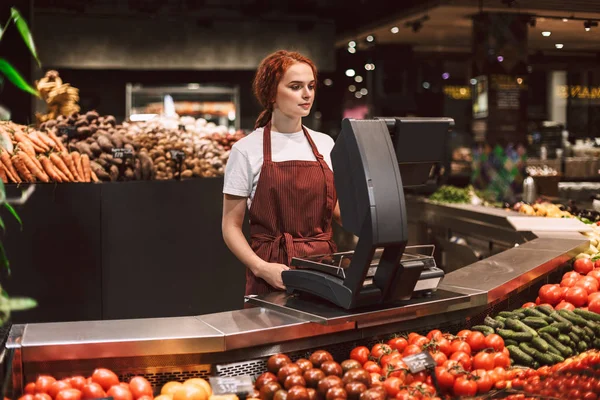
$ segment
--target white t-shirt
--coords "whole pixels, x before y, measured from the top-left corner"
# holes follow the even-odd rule
[[[229,158],[225,168],[223,193],[248,198],[248,209],[254,196],[263,162],[263,128],[259,128],[254,131],[234,144],[231,150]],[[292,133],[283,133],[271,131],[271,153],[273,162],[278,162],[294,160],[315,161],[317,160],[303,131]],[[320,154],[321,154],[330,168],[332,168],[330,153],[334,145],[333,139],[328,135],[307,129]]]

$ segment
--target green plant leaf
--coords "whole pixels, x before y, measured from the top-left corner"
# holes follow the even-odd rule
[[[37,307],[37,303],[34,299],[30,298],[22,297],[10,297],[9,300],[9,307],[11,311],[20,311],[30,309]]]
[[[4,203],[4,205],[7,209],[13,216],[17,221],[21,227],[23,226],[22,221],[15,209],[8,203]]]
[[[2,37],[5,30],[5,28],[0,25],[0,41]],[[10,18],[6,25],[7,28],[10,22]]]
[[[6,59],[0,58],[0,72],[11,82],[20,89],[34,95],[34,96],[38,97],[40,96],[37,90],[28,84],[24,79],[14,68]]]
[[[5,231],[5,225],[3,220],[1,216],[0,218],[0,229],[2,229],[2,231]]]
[[[34,42],[33,37],[27,23],[16,8],[12,7],[11,10],[11,16],[17,28],[20,33],[23,40],[29,49],[32,55],[37,62],[37,63],[41,68],[41,63],[38,57]]]
[[[6,256],[5,250],[3,245],[1,241],[0,244],[0,266],[1,266],[7,269],[7,270],[8,275],[11,275],[10,263],[7,257]]]

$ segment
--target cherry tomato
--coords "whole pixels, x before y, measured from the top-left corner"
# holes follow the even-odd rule
[[[482,332],[474,331],[466,338],[466,343],[468,343],[471,348],[472,352],[477,352],[486,348],[485,341],[485,336]]]
[[[397,337],[390,339],[387,343],[390,347],[392,350],[396,350],[401,353],[407,347],[408,343],[408,342],[405,338],[401,337]]]
[[[573,270],[581,274],[585,275],[594,269],[594,264],[590,259],[582,258],[580,259],[576,259],[574,263],[573,264]]]
[[[499,335],[495,334],[491,334],[485,337],[485,343],[486,347],[491,348],[498,352],[498,351],[502,351],[504,348],[504,340]]]
[[[470,380],[464,376],[459,376],[455,381],[453,387],[453,391],[455,395],[460,396],[473,396],[477,394],[478,387],[476,381]]]
[[[365,346],[359,346],[354,348],[353,348],[350,354],[350,358],[359,362],[364,365],[369,359],[370,353],[369,349]]]
[[[107,391],[113,386],[119,384],[119,380],[117,375],[113,371],[103,368],[99,368],[93,371],[92,377],[92,381],[99,384],[103,389],[103,390]]]

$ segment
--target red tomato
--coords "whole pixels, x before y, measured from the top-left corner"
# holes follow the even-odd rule
[[[574,278],[579,279],[582,275],[575,271],[570,271],[566,273],[565,273],[562,278],[563,280],[565,279]]]
[[[359,362],[364,365],[368,360],[370,355],[370,353],[369,349],[365,346],[360,346],[353,348],[350,354],[350,358]]]
[[[408,340],[402,337],[397,337],[389,340],[387,343],[393,350],[397,350],[398,352],[402,353],[408,344]]]
[[[575,308],[576,307],[572,304],[563,300],[554,308],[557,310],[565,309],[570,310],[574,310]]]
[[[589,280],[584,279],[580,279],[574,286],[575,287],[580,287],[584,289],[588,295],[594,293],[598,291],[598,286],[595,280],[595,279],[590,277]],[[591,280],[593,279],[594,281]]]
[[[503,352],[497,352],[495,353],[494,354],[494,365],[495,369],[497,367],[506,368],[510,367],[510,359],[509,355],[508,355]]]
[[[103,368],[99,368],[93,371],[92,377],[92,381],[99,384],[103,389],[103,390],[107,391],[113,386],[119,384],[119,380],[117,375],[113,371]]]
[[[529,302],[524,304],[523,304],[522,308],[531,308],[536,306],[537,305],[533,302]]]
[[[419,335],[413,335],[408,341],[408,343],[409,345],[414,344],[420,347],[428,342],[428,340],[425,336]]]
[[[596,298],[598,299],[594,299],[588,306],[588,310],[592,312],[600,314],[600,298]]]
[[[575,261],[573,265],[574,270],[579,273],[585,275],[594,269],[594,264],[590,259],[582,258],[575,260]]]
[[[436,363],[437,366],[440,366],[444,364],[448,359],[446,355],[440,351],[436,351],[438,352],[430,352],[430,354]]]
[[[478,352],[473,358],[473,369],[480,370],[491,370],[495,367],[495,363],[494,354],[485,352]],[[497,354],[499,353],[494,353]]]
[[[450,389],[454,386],[455,376],[448,371],[445,367],[439,367],[439,366],[435,368],[435,373],[437,380],[439,386],[442,391],[445,391]]]
[[[71,389],[72,385],[67,381],[65,380],[61,380],[63,381],[57,381],[53,383],[50,387],[48,391],[48,393],[52,398],[56,398],[57,394],[61,391],[65,389]]]
[[[85,385],[82,390],[82,399],[84,400],[88,400],[102,398],[106,397],[106,393],[105,392],[99,384],[95,383],[92,383]]]
[[[56,382],[56,379],[53,377],[45,375],[40,375],[37,379],[35,385],[35,392],[38,393],[48,393],[49,390],[52,384]]]
[[[394,376],[399,377],[405,377],[408,371],[408,367],[406,363],[400,358],[395,358],[389,362],[389,364],[382,366],[382,371],[386,377]]]
[[[465,370],[470,371],[471,369],[472,363],[472,359],[470,355],[470,353],[466,353],[461,351],[456,351],[458,352],[455,352],[451,355],[450,360],[453,360],[458,362]],[[493,358],[491,359],[492,363],[492,368],[493,366]]]
[[[489,334],[491,335],[486,336],[485,341],[486,347],[491,348],[498,352],[503,350],[504,348],[504,340],[499,335],[495,334]]]
[[[596,269],[600,269],[600,260],[596,260],[594,263],[594,268]],[[600,226],[600,223],[597,224]]]
[[[363,365],[363,369],[370,373],[372,372],[381,373],[381,368],[376,362],[372,361],[368,361],[364,364]]]
[[[588,304],[592,302],[594,300],[598,298],[600,298],[600,292],[596,292],[588,295]]]
[[[32,400],[34,399],[34,395],[32,394],[26,394],[22,396],[17,400]]]
[[[127,389],[119,385],[116,385],[112,387],[107,391],[107,396],[109,397],[113,397],[114,400],[133,400],[133,397],[131,392]]]
[[[589,272],[586,276],[592,277],[596,279],[596,280],[600,282],[600,268],[596,267],[595,269]],[[596,263],[600,262],[600,260],[597,260]]]
[[[451,347],[450,349],[451,353],[459,352],[463,352],[470,355],[472,352],[472,350],[469,344],[463,341],[459,340],[456,340],[451,343]]]
[[[455,336],[465,338],[469,336],[470,335],[472,331],[470,330],[462,330]]]
[[[541,304],[541,300],[539,296],[538,296],[535,301],[536,306],[537,305],[540,305]]]
[[[387,393],[390,397],[395,397],[398,393],[400,391],[400,387],[403,385],[404,381],[403,379],[396,377],[389,377],[383,382],[383,386]]]
[[[382,386],[383,382],[383,378],[381,374],[377,373],[370,373],[370,382],[369,387]]]
[[[33,396],[33,400],[51,400],[53,399],[49,394],[43,393],[38,393]]]
[[[87,383],[86,378],[82,376],[74,376],[68,379],[68,380],[72,387],[79,390],[82,390],[83,388]]]
[[[392,350],[389,345],[381,343],[376,343],[371,350],[371,354],[374,358],[378,359],[385,354],[391,353]]]
[[[486,348],[485,343],[485,336],[482,332],[474,331],[465,339],[466,343],[468,343],[471,348],[472,352],[477,352]]]
[[[24,390],[25,392],[25,394],[31,394],[31,395],[35,394],[36,384],[35,382],[31,382],[26,385]]]
[[[58,393],[55,399],[56,400],[81,400],[82,396],[82,392],[76,389],[66,389],[59,392]]]
[[[152,396],[153,392],[151,384],[143,377],[137,376],[131,379],[129,383],[129,388],[134,399],[137,399],[143,396]]]
[[[385,366],[393,360],[402,357],[401,354],[396,351],[392,351],[394,352],[388,354],[384,354],[379,360],[379,364],[383,367],[385,368]]]
[[[442,338],[443,337],[443,333],[439,330],[438,329],[434,329],[427,334],[427,339],[431,340],[434,339],[438,340]]]
[[[561,294],[559,289],[559,285],[546,284],[541,287],[539,291],[539,296],[542,303],[548,303],[554,305],[559,303],[561,299]]]
[[[576,278],[569,278],[567,279],[563,279],[560,284],[561,287],[569,288],[574,286],[578,281],[580,279]]]
[[[476,382],[478,390],[477,391],[479,394],[483,394],[489,392],[494,384],[495,383],[490,376],[487,371],[482,369],[477,369],[473,374],[479,378]]]
[[[438,350],[446,355],[447,357],[451,355],[451,343],[448,339],[444,338],[442,338],[438,340],[437,339],[436,343]]]
[[[416,354],[420,352],[421,352],[421,347],[413,344],[409,344],[404,350],[402,354],[403,357],[406,357],[410,355]]]
[[[570,287],[565,296],[565,300],[570,303],[577,307],[581,307],[586,305],[588,294],[584,288],[578,287]]]
[[[453,391],[455,395],[460,396],[473,396],[477,394],[478,387],[476,381],[470,380],[465,376],[459,376],[455,381],[453,387]]]

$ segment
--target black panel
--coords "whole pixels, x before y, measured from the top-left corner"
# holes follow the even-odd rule
[[[2,284],[11,296],[30,296],[38,301],[40,307],[28,311],[13,313],[12,323],[88,320],[96,320],[102,317],[101,309],[100,198],[101,185],[87,184],[72,184],[64,185],[40,184],[24,206],[15,206],[23,222],[22,232],[16,222],[4,209],[1,214],[6,224],[7,230],[2,239],[12,266],[12,276],[8,277],[2,273]],[[9,196],[14,197],[21,191],[12,185],[6,189]]]

